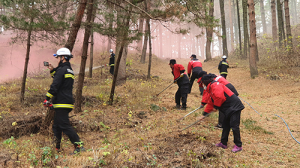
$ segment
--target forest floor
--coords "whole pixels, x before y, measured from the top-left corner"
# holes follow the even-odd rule
[[[200,106],[201,98],[198,86],[195,81],[192,91],[188,96],[187,103],[188,107],[186,111],[174,109],[174,96],[178,86],[174,84],[156,97],[158,93],[172,83],[173,79],[169,65],[169,59],[164,59],[153,58],[151,73],[153,77],[147,81],[146,77],[148,64],[140,64],[138,56],[130,55],[128,61],[127,80],[125,84],[116,88],[114,104],[111,106],[107,103],[109,96],[112,79],[107,69],[98,69],[93,71],[93,78],[86,78],[83,90],[83,104],[81,113],[70,113],[72,123],[88,151],[73,155],[69,155],[73,150],[73,146],[65,135],[62,144],[62,153],[55,153],[53,144],[51,126],[45,129],[40,128],[47,111],[41,104],[52,80],[49,75],[37,75],[28,78],[24,104],[19,104],[19,98],[21,82],[17,80],[4,83],[0,85],[0,134],[1,138],[0,167],[55,167],[60,168],[67,167],[71,168],[118,167],[228,167],[300,167],[300,159],[299,144],[291,137],[285,124],[278,116],[282,117],[288,124],[295,138],[300,140],[300,128],[298,120],[300,116],[299,76],[285,74],[283,69],[279,72],[259,68],[259,77],[251,80],[247,61],[233,60],[228,60],[231,67],[227,78],[236,88],[241,98],[249,103],[256,111],[256,112],[244,101],[245,108],[242,112],[240,125],[243,150],[237,153],[232,153],[233,139],[232,132],[229,137],[228,149],[221,149],[214,146],[220,141],[221,130],[214,127],[217,123],[218,116],[216,112],[198,124],[183,131],[179,131],[197,120],[195,118],[203,113],[201,109],[180,122],[175,121]],[[212,61],[203,63],[203,69],[211,73],[218,73],[217,66],[220,60],[216,58]],[[187,66],[189,59],[177,59],[177,63]],[[294,71],[299,71],[296,67]],[[75,82],[74,93],[76,88]]]

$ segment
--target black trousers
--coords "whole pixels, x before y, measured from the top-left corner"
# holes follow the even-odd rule
[[[223,124],[223,122],[225,117],[224,112],[223,114],[220,110],[219,113],[218,123],[221,127]]]
[[[114,74],[114,66],[111,66],[110,68],[110,72],[113,76]]]
[[[196,79],[198,79],[198,72],[193,72],[191,78],[190,79],[190,83],[189,94],[191,91],[192,87],[195,80]]]
[[[68,113],[72,111],[72,109],[55,109],[55,115],[54,120],[53,127],[52,127],[55,138],[56,146],[56,148],[60,149],[60,145],[62,137],[62,132],[67,135],[72,143],[75,144],[76,142],[80,142],[79,136],[78,135],[70,124],[69,117]]]
[[[232,129],[234,138],[234,142],[236,146],[241,147],[242,145],[240,134],[240,130],[239,127],[240,123],[240,119],[241,111],[237,111],[230,116],[225,116],[223,123],[223,129],[222,133],[221,142],[222,144],[227,145],[229,133],[230,133],[230,129]]]
[[[187,84],[189,83],[185,84],[181,86],[180,85],[175,95],[175,101],[176,105],[180,105],[180,101],[182,103],[182,107],[186,107],[187,97],[189,89],[189,84]]]
[[[226,79],[227,75],[228,74],[222,74],[220,75]]]

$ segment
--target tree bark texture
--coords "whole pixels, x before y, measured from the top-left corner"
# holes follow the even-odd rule
[[[248,5],[249,17],[250,35],[250,54],[249,58],[250,72],[251,78],[255,78],[258,74],[258,72],[256,62],[256,49],[257,51],[256,44],[256,26],[255,15],[254,0],[248,0]]]
[[[93,5],[94,0],[88,0],[87,16],[86,21],[85,32],[84,36],[82,53],[81,60],[80,68],[79,72],[78,81],[76,92],[75,100],[74,111],[76,113],[81,112],[82,94],[83,85],[85,73],[86,60],[87,60],[88,45],[91,32],[92,23],[93,23],[92,17],[93,13],[94,3]]]
[[[145,62],[146,58],[147,44],[149,35],[148,34],[149,30],[147,29],[149,28],[147,25],[145,26],[144,41],[142,52],[141,59],[140,63],[141,62],[143,65]],[[147,1],[144,1],[145,9],[145,11],[148,11],[148,7],[146,6],[148,6]],[[146,18],[146,23],[147,24],[148,24],[147,21],[148,21]]]
[[[237,16],[238,28],[239,40],[240,54],[240,58],[242,55],[242,44],[241,31],[240,18],[239,5],[238,0],[236,0],[237,12]]]
[[[92,29],[91,31],[91,36],[90,40],[91,38],[90,49],[90,57],[89,72],[89,78],[92,78],[93,66],[93,53],[94,39],[94,33]]]
[[[144,33],[143,32],[144,26],[143,28],[144,22],[144,18],[140,18],[139,20],[139,24],[138,31],[140,34]],[[142,52],[143,44],[143,35],[140,36],[142,37],[140,38],[142,39],[138,40],[138,46],[137,47],[138,53],[141,53]]]
[[[24,96],[25,92],[25,88],[26,84],[27,74],[29,59],[31,44],[31,37],[32,31],[33,17],[31,17],[29,25],[29,30],[26,32],[28,33],[27,36],[27,47],[25,61],[23,74],[22,81],[21,89],[20,102],[23,102],[24,100],[25,94]]]
[[[277,36],[277,30],[276,15],[276,2],[275,0],[271,0],[271,5],[272,21],[272,35],[273,41],[276,41],[278,37]]]
[[[75,19],[72,25],[67,42],[66,41],[65,47],[69,49],[72,52],[74,45],[76,40],[77,34],[81,25],[82,20],[86,6],[87,2],[87,0],[80,0],[78,8],[76,14]]]
[[[208,61],[212,59],[211,48],[211,44],[213,40],[212,38],[213,36],[213,28],[209,26],[210,27],[206,27],[206,60]],[[209,16],[211,20],[213,18],[214,8],[214,0],[210,0],[209,9]]]
[[[223,41],[222,39],[223,47],[223,55],[226,55],[228,57],[227,39],[226,34],[226,30],[225,17],[224,4],[224,0],[219,0],[220,4],[221,19],[222,27],[222,37]]]
[[[249,36],[248,31],[248,27],[247,20],[248,22],[247,15],[247,0],[243,0],[243,21],[244,37],[244,53],[242,58],[245,59],[247,58],[248,46]]]
[[[289,4],[289,0],[284,0],[285,13],[286,29],[286,33],[288,44],[289,51],[292,51],[293,50],[292,35],[291,28],[290,19]]]
[[[148,33],[147,35],[148,31],[148,27],[146,26],[145,25],[144,37],[142,53],[140,62],[143,64],[145,64],[146,56],[147,47],[148,37]]]
[[[279,32],[278,30],[279,40],[279,44],[280,48],[282,46],[283,38],[283,29],[282,22],[283,22],[282,18],[283,20],[282,15],[282,8],[280,0],[277,0],[277,14],[278,22],[278,26]]]
[[[89,73],[89,78],[92,78],[93,66],[93,56],[94,40],[94,36],[93,25],[91,28],[91,35],[90,50],[90,58]],[[93,21],[93,24],[96,16],[96,12],[97,10],[95,6],[93,9],[92,23]],[[97,4],[96,1],[98,0],[95,0],[95,4]]]
[[[150,20],[148,17],[146,20],[148,28],[149,42],[149,58],[148,69],[148,73],[147,78],[150,79],[151,77],[151,70],[152,56],[152,48],[151,37],[151,33]]]
[[[265,16],[264,1],[265,0],[260,0],[260,6],[261,18],[263,30],[263,34],[266,34],[267,33],[267,29]]]

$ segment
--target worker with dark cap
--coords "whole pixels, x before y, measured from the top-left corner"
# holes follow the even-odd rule
[[[204,89],[206,90],[209,95],[211,100],[210,102],[214,108],[214,109],[218,109],[225,115],[223,123],[223,128],[221,138],[221,142],[216,144],[217,147],[221,147],[221,148],[225,149],[229,148],[227,146],[228,138],[230,131],[231,128],[233,132],[235,146],[233,147],[232,152],[238,152],[242,150],[242,144],[240,134],[240,127],[239,129],[241,112],[245,107],[244,106],[238,97],[231,90],[221,83],[215,81],[212,75],[210,74],[209,74],[202,77],[202,81]],[[203,116],[199,118],[199,120],[203,120],[206,116],[208,116],[210,112],[215,111],[213,110],[208,110],[210,111],[205,111],[203,112]]]
[[[192,87],[195,80],[196,79],[198,79],[198,75],[202,70],[202,64],[197,58],[196,60],[196,55],[192,54],[194,55],[191,55],[191,59],[188,64],[188,75],[190,80],[190,84],[189,93],[191,92]],[[203,93],[204,92],[200,90],[202,96]],[[192,72],[192,76],[191,74]]]
[[[188,77],[185,72],[184,66],[180,64],[176,64],[176,60],[175,59],[171,59],[169,64],[171,69],[172,69],[172,73],[174,77],[174,83],[177,83],[178,87],[178,89],[175,95],[176,109],[186,110],[187,104],[186,106],[187,99],[187,95],[189,91],[189,81]],[[182,106],[179,104],[182,103]]]

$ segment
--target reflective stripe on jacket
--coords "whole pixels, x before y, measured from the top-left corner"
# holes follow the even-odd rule
[[[228,74],[227,67],[228,69],[229,65],[227,61],[221,61],[219,64],[218,68],[221,75],[222,74]]]
[[[56,108],[73,108],[74,101],[72,92],[74,81],[74,73],[69,62],[64,62],[66,63],[60,63],[58,67],[55,69],[55,73],[52,72],[54,76],[53,77],[53,81],[51,85],[49,90],[46,95],[46,99],[48,100],[52,99],[53,107]]]

